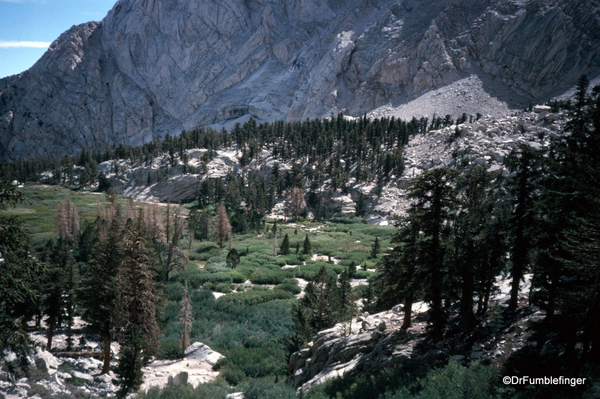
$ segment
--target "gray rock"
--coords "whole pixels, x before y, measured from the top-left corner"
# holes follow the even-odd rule
[[[470,358],[473,359],[478,359],[483,357],[484,355],[485,354],[481,351],[473,351],[472,353],[471,351]]]
[[[214,351],[204,344],[199,342],[195,342],[188,347],[185,351],[186,358],[190,358],[202,361],[205,361],[211,365],[214,365],[219,359],[224,358],[224,356]]]
[[[41,370],[47,372],[51,374],[55,373],[59,365],[58,359],[49,352],[45,350],[38,348],[33,358],[35,363],[36,367]]]
[[[454,361],[459,362],[463,361],[465,358],[465,356],[463,355],[455,355],[452,357]]]
[[[188,372],[186,371],[181,371],[173,377],[173,379],[172,383],[174,387],[177,387],[187,385],[188,377]]]
[[[386,329],[386,323],[385,321],[381,321],[378,325],[377,328],[380,332],[384,332]]]
[[[542,105],[537,105],[533,107],[533,112],[538,113],[549,112],[551,111],[551,107],[550,106]]]
[[[50,379],[49,381],[54,384],[56,384],[61,387],[64,385],[56,372]]]

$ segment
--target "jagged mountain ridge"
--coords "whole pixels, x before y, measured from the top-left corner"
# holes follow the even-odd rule
[[[343,1],[289,0],[284,1],[198,0],[120,0],[102,21],[75,26],[58,38],[46,53],[28,72],[0,80],[0,159],[70,154],[84,148],[99,148],[120,143],[136,144],[202,124],[209,125],[249,115],[261,120],[287,119],[292,120],[327,116],[341,111],[350,115],[362,115],[381,106],[397,107],[427,92],[476,74],[486,92],[511,106],[521,106],[533,99],[543,100],[572,85],[580,74],[600,71],[600,55],[596,48],[600,38],[600,7],[597,1],[486,0],[475,3],[462,0],[361,0]]]

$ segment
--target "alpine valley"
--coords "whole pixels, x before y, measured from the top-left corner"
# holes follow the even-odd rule
[[[119,0],[102,21],[74,26],[58,38],[30,70],[0,80],[0,398],[33,398],[254,399],[599,398],[600,390],[600,1],[586,0]]]

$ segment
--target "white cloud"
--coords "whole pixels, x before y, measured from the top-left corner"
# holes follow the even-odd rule
[[[23,41],[4,41],[0,40],[0,49],[13,48],[48,48],[51,43],[49,42]]]

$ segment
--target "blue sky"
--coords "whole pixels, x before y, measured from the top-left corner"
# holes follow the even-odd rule
[[[0,78],[19,73],[28,69],[43,55],[51,42],[72,26],[90,21],[101,21],[116,2],[116,0],[0,0]]]

